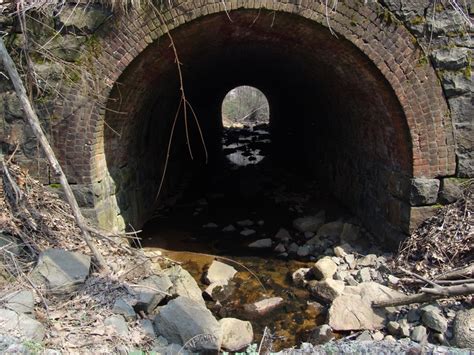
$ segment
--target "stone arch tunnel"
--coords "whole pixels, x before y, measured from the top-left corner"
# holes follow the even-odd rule
[[[222,127],[220,109],[223,98],[230,89],[240,85],[251,85],[265,93],[270,104],[272,141],[279,158],[305,166],[317,176],[382,239],[395,241],[412,229],[418,214],[423,214],[424,205],[432,203],[432,189],[424,187],[439,184],[437,178],[454,175],[456,167],[452,126],[448,106],[437,74],[408,30],[397,21],[390,21],[380,5],[340,4],[328,19],[323,3],[306,1],[296,4],[280,1],[221,1],[205,0],[198,2],[179,2],[172,10],[132,9],[99,32],[92,66],[99,80],[87,87],[65,89],[66,100],[56,106],[56,115],[64,119],[53,127],[55,145],[70,181],[92,192],[95,200],[85,208],[103,227],[123,229],[129,224],[140,228],[156,207],[155,198],[163,169],[170,131],[180,99],[180,80],[170,39],[174,42],[180,61],[186,98],[195,111],[205,138],[211,164],[218,154],[220,134]],[[173,183],[191,164],[187,152],[181,113],[164,188],[171,191]],[[195,158],[193,164],[202,164],[204,160],[195,123],[188,107],[190,139]]]

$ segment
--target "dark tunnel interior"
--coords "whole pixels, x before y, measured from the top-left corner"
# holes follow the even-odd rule
[[[221,116],[222,101],[229,90],[241,85],[250,85],[262,91],[268,99],[270,110],[271,155],[273,163],[315,177],[339,200],[366,223],[374,233],[384,233],[392,227],[388,206],[392,198],[387,189],[388,176],[394,173],[410,176],[412,172],[411,139],[404,114],[392,88],[372,62],[349,41],[333,36],[328,29],[295,15],[263,11],[239,10],[230,12],[231,21],[225,13],[206,16],[179,27],[170,33],[179,58],[186,103],[187,125],[181,101],[180,79],[174,51],[168,36],[161,37],[140,54],[125,71],[116,84],[109,99],[105,122],[105,152],[108,169],[117,186],[117,202],[124,219],[138,228],[148,220],[159,203],[179,189],[186,177],[204,176],[202,172],[218,168],[222,157],[221,137],[223,130]],[[156,197],[165,165],[170,135],[175,117],[176,121],[164,185],[157,202]],[[193,111],[194,110],[203,134],[208,153],[207,165]],[[184,126],[188,127],[190,148],[195,159],[190,158]],[[180,115],[176,116],[177,108],[181,107]]]

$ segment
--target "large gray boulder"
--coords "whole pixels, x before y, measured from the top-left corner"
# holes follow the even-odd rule
[[[330,279],[326,279],[322,281],[309,281],[308,286],[312,295],[328,303],[332,301],[342,294],[345,287],[344,281]]]
[[[159,311],[154,320],[155,329],[158,334],[166,338],[169,342],[179,344],[185,345],[187,349],[195,351],[214,350],[219,350],[222,342],[222,333],[221,326],[208,309],[204,305],[189,298],[181,296],[172,300],[165,306],[159,308]]]
[[[174,296],[181,296],[189,298],[205,306],[205,302],[202,296],[202,291],[199,287],[197,283],[190,273],[178,265],[176,265],[164,270],[163,269],[163,274],[168,276],[171,281],[173,285],[168,291]]]
[[[474,349],[474,308],[463,311],[459,311],[456,315],[454,322],[453,329],[453,345],[460,348]]]
[[[337,331],[356,330],[374,330],[381,329],[384,325],[386,310],[372,308],[372,303],[378,301],[387,300],[403,296],[403,294],[399,292],[374,282],[364,282],[356,286],[346,286],[342,294],[335,299],[330,307],[328,317],[331,328]]]
[[[41,323],[36,320],[31,318],[26,315],[21,313],[19,314],[11,310],[7,309],[0,309],[0,323],[2,332],[12,333],[10,334],[18,333],[23,337],[30,339],[34,341],[42,341],[45,335],[45,331],[44,327]]]
[[[253,329],[251,323],[247,321],[243,321],[235,318],[224,318],[219,321],[222,331],[222,348],[226,350],[231,352],[235,352],[241,350],[245,348],[252,343],[253,339]]]
[[[52,293],[58,294],[71,292],[77,289],[86,279],[89,273],[91,257],[75,252],[71,252],[59,249],[48,249],[40,254],[38,262],[31,275],[31,278],[36,285]]]
[[[136,307],[143,310],[147,313],[151,313],[164,298],[169,294],[168,291],[174,286],[170,279],[165,273],[160,275],[153,275],[141,281],[137,284],[141,287],[135,289],[137,296],[137,300]]]

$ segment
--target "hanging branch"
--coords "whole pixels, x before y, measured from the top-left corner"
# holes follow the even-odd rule
[[[109,271],[104,259],[93,242],[89,233],[88,229],[71,188],[63,171],[56,157],[40,124],[40,122],[29,100],[25,89],[15,65],[8,52],[5,46],[2,38],[0,38],[0,57],[3,61],[3,64],[8,73],[25,114],[26,119],[44,151],[47,158],[54,173],[59,179],[61,185],[64,190],[67,201],[70,206],[77,224],[81,230],[83,239],[87,244],[96,260],[99,269]]]
[[[176,124],[182,109],[183,111],[186,140],[190,156],[193,161],[194,158],[189,137],[188,120],[188,107],[198,129],[205,156],[206,165],[208,161],[208,153],[204,138],[203,133],[196,114],[192,106],[186,97],[183,76],[181,68],[181,64],[176,46],[175,45],[174,40],[166,23],[165,19],[157,7],[150,2],[152,8],[166,28],[166,34],[170,41],[170,46],[173,50],[179,81],[180,101],[173,121],[165,159],[165,163],[157,194],[154,200],[157,200],[161,193],[165,178],[169,161],[169,158]]]

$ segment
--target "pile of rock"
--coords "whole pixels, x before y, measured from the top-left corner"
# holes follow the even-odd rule
[[[107,325],[115,329],[118,334],[125,334],[128,330],[126,321],[134,321],[138,319],[147,335],[154,340],[153,351],[163,352],[192,351],[203,351],[224,349],[228,351],[237,351],[246,347],[253,341],[253,332],[251,323],[234,318],[223,318],[218,321],[207,308],[200,288],[192,276],[180,266],[176,265],[162,271],[159,275],[153,275],[140,281],[133,297],[129,299],[117,299],[112,310],[115,314],[109,317],[105,321]],[[234,268],[219,261],[213,261],[206,273],[204,279],[209,285],[204,294],[211,299],[219,299],[221,293],[216,290],[227,288],[229,282],[237,272]]]
[[[335,257],[326,256],[318,260],[312,268],[304,268],[296,270],[292,275],[293,282],[300,287],[306,287],[310,292],[312,296],[327,306],[327,324],[315,328],[310,340],[314,344],[320,344],[331,340],[335,337],[334,333],[360,332],[353,338],[357,340],[392,341],[406,339],[422,344],[433,342],[440,344],[455,344],[460,347],[472,347],[474,331],[469,329],[467,318],[474,324],[474,310],[469,311],[470,317],[458,312],[458,320],[454,321],[456,313],[452,307],[443,307],[435,305],[376,308],[371,305],[375,303],[405,296],[404,294],[388,286],[395,286],[399,280],[394,276],[390,274],[386,264],[386,259],[373,254],[358,257],[353,254],[349,254],[342,246],[338,246],[334,248]]]

